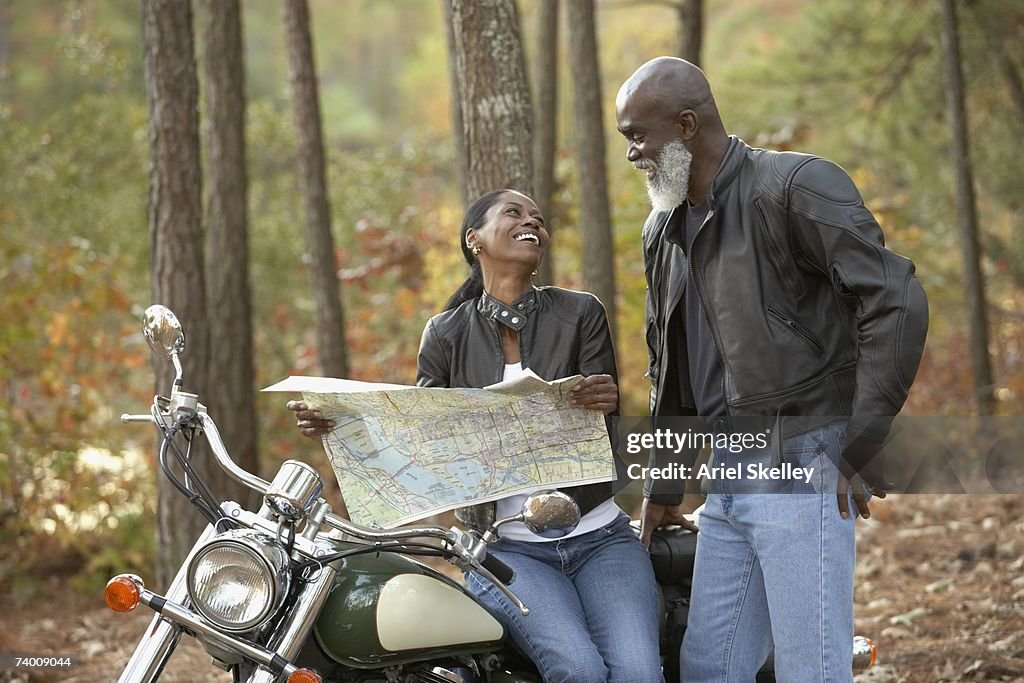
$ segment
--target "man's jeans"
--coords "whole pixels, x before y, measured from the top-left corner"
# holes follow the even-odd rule
[[[835,493],[838,476],[837,462],[843,446],[845,422],[836,422],[784,441],[783,464],[814,468],[810,482],[750,478],[748,465],[771,467],[771,451],[750,450],[738,453],[715,449],[714,466],[741,467],[744,480],[715,480],[698,522],[700,528],[689,617],[681,653],[681,668],[685,683],[749,683],[773,649],[777,680],[786,683],[852,682],[853,580],[855,561],[854,523],[858,512],[851,498],[849,519],[840,517]]]
[[[594,683],[615,682],[642,683],[662,681],[658,645],[658,604],[657,591],[650,558],[630,526],[624,513],[607,526],[573,538],[545,542],[499,541],[487,550],[513,569],[517,576],[510,587],[531,611],[525,618],[493,585],[470,572],[467,576],[467,587],[504,626],[518,647],[536,664],[546,682],[556,683],[577,682]]]

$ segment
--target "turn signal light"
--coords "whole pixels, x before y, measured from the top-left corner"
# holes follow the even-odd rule
[[[104,598],[107,605],[116,612],[129,612],[136,608],[140,602],[141,586],[134,579],[127,575],[118,575],[111,579],[107,584],[104,590]]]
[[[322,678],[314,671],[307,669],[298,669],[287,677],[287,683],[322,683]]]
[[[877,657],[877,647],[874,642],[867,638],[862,636],[855,636],[854,640],[853,657],[853,667],[855,671],[861,671],[869,669],[875,664]]]

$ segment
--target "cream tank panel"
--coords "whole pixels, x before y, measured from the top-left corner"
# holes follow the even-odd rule
[[[380,591],[377,606],[377,620],[378,636],[382,646],[393,651],[464,644],[501,639],[503,632],[502,626],[483,608],[462,592],[429,576],[414,574],[402,574],[389,579]],[[424,615],[444,615],[443,619],[432,619],[428,625],[424,621]]]

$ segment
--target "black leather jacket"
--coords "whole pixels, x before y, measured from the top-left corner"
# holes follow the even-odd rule
[[[501,324],[518,331],[522,366],[548,381],[575,375],[608,374],[617,379],[615,357],[604,307],[592,294],[551,287],[533,288],[509,306],[485,294],[433,317],[428,321],[422,336],[417,362],[417,386],[479,388],[502,381],[505,363],[497,326]],[[584,514],[612,496],[612,483],[602,483],[562,489],[576,500]],[[456,513],[461,521],[475,528],[486,529],[494,520],[494,502],[461,509]]]
[[[733,136],[709,192],[709,215],[693,242],[695,276],[724,371],[724,392],[729,416],[802,416],[784,420],[786,437],[814,426],[813,416],[849,417],[849,432],[881,443],[905,400],[922,355],[928,322],[927,302],[911,261],[885,248],[882,232],[850,178],[837,164],[810,155],[754,149]],[[672,212],[654,212],[647,219],[643,232],[647,295],[647,335],[652,416],[695,415],[694,400],[690,386],[685,336],[679,326],[667,328],[665,323],[679,304],[690,264],[675,235],[665,234]],[[661,502],[678,501],[678,485],[648,482],[647,494],[667,494]],[[677,377],[667,382],[666,362],[676,363]],[[686,211],[685,203],[674,211]]]

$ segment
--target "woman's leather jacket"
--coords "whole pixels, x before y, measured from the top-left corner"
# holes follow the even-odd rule
[[[497,325],[504,325],[518,332],[522,366],[548,381],[576,375],[608,374],[617,380],[615,356],[604,307],[593,294],[550,287],[532,288],[509,306],[485,294],[429,319],[423,333],[417,361],[417,385],[427,387],[480,388],[503,380],[505,362]],[[561,489],[576,500],[584,514],[612,496],[612,483],[601,483]],[[458,510],[457,518],[473,528],[485,528],[493,522],[495,505],[488,503]]]

